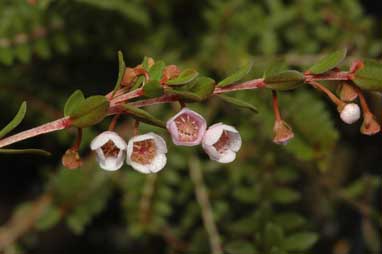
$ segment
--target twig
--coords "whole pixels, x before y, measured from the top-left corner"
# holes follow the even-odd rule
[[[208,234],[211,248],[212,254],[223,254],[223,251],[221,242],[221,238],[219,234],[218,230],[213,217],[213,214],[205,185],[203,179],[203,177],[200,166],[200,163],[197,158],[191,157],[189,161],[189,168],[191,179],[195,186],[194,190],[195,190],[196,197],[201,209],[204,225]]]

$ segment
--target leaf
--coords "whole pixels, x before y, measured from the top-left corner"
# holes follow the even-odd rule
[[[364,60],[363,63],[364,64],[362,68],[356,71],[354,77],[353,81],[362,89],[367,90],[378,91],[382,91],[382,63],[378,61],[372,60]]]
[[[270,77],[287,70],[287,66],[283,60],[278,59],[271,62],[271,63],[265,71],[263,77],[265,79],[268,77]]]
[[[253,64],[253,62],[252,62],[247,65],[248,66],[243,67],[237,71],[221,81],[217,84],[217,87],[223,87],[231,85],[239,81],[245,77],[249,72],[252,68]]]
[[[226,102],[241,108],[248,109],[255,113],[259,113],[258,112],[257,108],[253,105],[240,99],[239,99],[232,97],[224,95],[218,95],[219,98]]]
[[[52,205],[48,206],[40,218],[37,220],[36,225],[35,224],[37,230],[43,231],[48,229],[52,227],[58,223],[60,221],[61,217],[61,210],[56,207]]]
[[[238,240],[230,242],[226,243],[224,249],[225,252],[223,253],[234,254],[247,254],[251,253],[252,254],[256,254],[257,252],[253,245],[252,245],[250,241]]]
[[[271,223],[267,223],[266,227],[265,228],[265,245],[270,249],[275,246],[279,246],[281,245],[284,238],[284,235],[281,227],[275,224]]]
[[[162,77],[163,71],[165,67],[165,62],[163,61],[156,61],[153,66],[150,68],[149,73],[150,80],[153,81],[153,80],[160,81]]]
[[[194,80],[199,74],[196,70],[188,68],[188,69],[183,70],[179,75],[179,76],[174,79],[170,80],[169,80],[165,83],[170,86],[175,86],[184,85]]]
[[[20,124],[23,119],[24,119],[27,108],[26,102],[24,101],[21,105],[17,113],[13,119],[1,130],[0,131],[0,139],[6,135]]]
[[[199,78],[181,89],[174,89],[170,88],[166,89],[166,93],[169,94],[173,94],[177,95],[183,100],[190,102],[198,101],[198,102],[202,101],[206,99],[213,93],[215,85],[215,81],[213,79],[206,77],[199,77]]]
[[[125,64],[122,51],[118,51],[118,62],[119,66],[117,82],[116,82],[112,95],[113,98],[114,96],[115,92],[120,89],[121,84],[126,68],[126,64]]]
[[[296,213],[282,213],[284,214],[280,214],[275,217],[275,222],[278,226],[279,225],[285,229],[289,230],[297,228],[305,224],[306,222],[305,218]]]
[[[0,149],[0,154],[28,154],[35,155],[50,156],[51,154],[51,153],[44,150],[38,149]]]
[[[303,85],[305,79],[304,75],[300,72],[293,70],[287,70],[289,71],[284,71],[274,75],[266,77],[264,80],[265,84],[266,82],[266,87],[269,88],[276,90],[287,90],[294,89],[302,85]]]
[[[300,199],[300,194],[294,190],[290,188],[284,187],[277,187],[272,190],[272,200],[278,203],[285,204],[293,203],[294,202]]]
[[[140,121],[153,125],[163,128],[166,128],[164,122],[163,122],[152,115],[148,112],[139,108],[136,107],[130,104],[125,104],[124,106],[125,110],[135,118]]]
[[[77,90],[73,92],[67,100],[64,107],[64,115],[69,117],[76,108],[81,103],[85,100],[85,98],[82,91],[81,90]]]
[[[150,98],[161,96],[163,93],[163,88],[159,81],[157,80],[151,80],[143,86],[144,96]]]
[[[305,251],[312,247],[317,241],[318,237],[316,233],[308,232],[301,232],[290,236],[286,238],[283,242],[283,248],[288,251]]]
[[[334,52],[321,58],[317,63],[312,66],[309,70],[312,74],[319,74],[324,73],[336,67],[343,61],[346,56],[347,52],[347,51],[346,47],[342,49]]]
[[[73,121],[72,123],[74,127],[83,128],[88,127],[96,124],[102,121],[106,116],[108,112],[109,106],[109,101],[104,97],[106,96],[97,95],[89,97],[77,106],[70,116]]]

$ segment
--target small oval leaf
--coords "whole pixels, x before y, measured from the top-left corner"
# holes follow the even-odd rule
[[[241,108],[248,109],[255,113],[259,113],[258,112],[257,108],[253,105],[249,103],[239,99],[232,97],[224,95],[219,95],[218,97],[224,101],[233,105]]]
[[[182,71],[177,78],[170,80],[169,79],[166,83],[171,86],[175,86],[182,85],[189,83],[195,79],[199,74],[196,70],[192,69],[189,68]]]
[[[64,107],[64,114],[65,116],[69,116],[75,109],[77,106],[85,100],[85,98],[81,90],[77,90],[73,92],[67,100]]]
[[[0,139],[6,135],[20,124],[23,119],[24,119],[27,108],[26,102],[24,101],[21,105],[17,113],[13,119],[1,130],[0,131]]]
[[[29,154],[36,155],[49,156],[52,154],[49,152],[44,150],[38,149],[0,149],[0,154]]]
[[[346,56],[347,52],[346,48],[339,50],[327,55],[322,58],[308,70],[310,73],[315,74],[319,74],[324,73],[336,67],[343,61]]]
[[[293,70],[288,70],[268,77],[264,79],[265,84],[266,82],[266,87],[269,88],[276,90],[287,90],[294,89],[302,85],[303,85],[305,79],[304,75],[300,72]]]
[[[112,96],[113,97],[117,90],[119,90],[126,68],[126,64],[125,64],[122,51],[118,51],[118,60],[119,66],[118,73],[118,77],[113,91]]]
[[[378,91],[382,91],[382,63],[374,60],[364,60],[363,63],[363,67],[355,72],[355,74],[353,80],[359,87],[365,90]]]
[[[252,61],[251,63],[244,67],[243,67],[231,75],[221,81],[217,84],[217,87],[223,87],[231,85],[239,81],[245,77],[249,72],[251,69],[253,65]]]
[[[158,119],[154,116],[148,112],[142,109],[136,107],[130,104],[125,104],[124,107],[127,113],[131,114],[133,117],[140,121],[156,126],[163,128],[166,128],[164,122]]]
[[[286,238],[283,242],[282,246],[285,250],[290,251],[305,251],[312,247],[317,241],[318,237],[316,233],[308,232],[301,232],[292,235]]]
[[[89,127],[98,123],[102,121],[106,116],[108,112],[109,106],[109,101],[104,97],[106,96],[97,95],[89,97],[84,101],[77,106],[70,116],[73,120],[72,124],[76,127],[81,128]]]
[[[150,98],[161,96],[163,93],[163,88],[159,81],[157,80],[151,80],[143,86],[144,96]]]
[[[150,80],[154,80],[158,81],[161,80],[164,68],[165,68],[165,62],[163,61],[156,61],[153,66],[150,68],[149,73]]]

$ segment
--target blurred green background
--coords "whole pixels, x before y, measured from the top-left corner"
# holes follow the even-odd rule
[[[169,253],[295,254],[322,253],[345,254],[376,254],[381,252],[381,176],[382,140],[380,134],[370,137],[359,134],[360,121],[350,127],[340,121],[335,107],[321,94],[307,86],[296,91],[280,93],[281,113],[294,129],[295,137],[286,147],[272,144],[273,116],[269,90],[237,92],[236,96],[254,104],[259,108],[259,114],[233,108],[214,98],[206,102],[189,106],[204,115],[210,124],[221,121],[237,127],[243,137],[243,145],[235,162],[225,165],[210,161],[201,148],[174,147],[165,131],[143,124],[140,133],[154,130],[165,137],[169,144],[168,165],[157,175],[143,175],[126,166],[117,172],[105,172],[98,168],[88,146],[91,139],[107,128],[110,118],[94,128],[86,130],[81,152],[86,164],[80,169],[71,171],[60,166],[61,156],[74,140],[75,130],[69,130],[27,140],[12,147],[38,147],[51,151],[54,156],[48,157],[0,155],[0,253]],[[78,87],[87,95],[105,94],[112,89],[118,72],[117,51],[122,49],[127,66],[136,66],[146,56],[184,67],[193,67],[219,81],[253,58],[256,67],[252,77],[261,77],[263,70],[274,61],[284,60],[293,68],[303,70],[311,65],[324,53],[344,47],[348,48],[349,55],[342,67],[348,67],[352,59],[363,58],[382,59],[382,13],[377,1],[339,0],[197,0],[191,1],[123,0],[0,0],[0,126],[4,126],[16,111],[21,101],[28,100],[28,116],[17,130],[26,129],[60,117],[66,98]],[[150,112],[166,120],[178,109],[177,105],[150,106]],[[382,112],[382,99],[379,93],[368,93],[368,101],[380,121]],[[119,132],[126,138],[132,135],[132,120],[126,117],[119,122]],[[217,230],[210,234],[211,223],[204,223],[202,215],[210,212]],[[196,198],[198,194],[208,192],[210,207]],[[211,250],[211,240],[221,246],[224,251]]]

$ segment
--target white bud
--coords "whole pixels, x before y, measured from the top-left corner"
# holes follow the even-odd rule
[[[343,121],[348,124],[351,124],[359,120],[361,113],[360,109],[358,105],[354,103],[349,103],[344,107],[340,113],[340,116]]]

